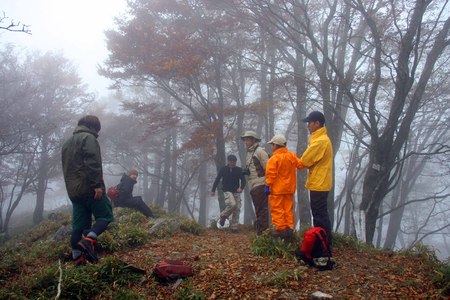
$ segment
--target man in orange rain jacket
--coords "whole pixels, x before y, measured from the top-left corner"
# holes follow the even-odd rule
[[[286,146],[286,138],[282,135],[275,135],[268,143],[272,145],[273,155],[269,160],[266,167],[266,185],[265,192],[269,197],[270,211],[275,230],[273,236],[281,238],[288,242],[293,241],[293,230],[295,226],[295,220],[293,208],[294,207],[293,196],[296,190],[296,169],[303,167],[300,160],[295,153],[289,152]]]

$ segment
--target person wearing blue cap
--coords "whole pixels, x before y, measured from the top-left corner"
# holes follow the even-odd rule
[[[322,227],[326,230],[330,247],[332,243],[331,231],[332,229],[327,207],[327,198],[333,182],[333,149],[331,141],[327,134],[327,129],[325,126],[325,118],[322,112],[317,111],[313,111],[302,121],[306,123],[311,136],[307,147],[300,159],[302,167],[308,169],[308,174],[305,186],[309,191],[310,197],[311,210],[313,218],[313,225]]]

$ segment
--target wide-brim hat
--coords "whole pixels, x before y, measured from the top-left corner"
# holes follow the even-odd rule
[[[258,142],[262,140],[257,136],[256,132],[252,131],[246,131],[241,135],[241,139],[248,138],[246,137],[251,137],[255,139]]]
[[[270,144],[275,144],[281,146],[285,146],[287,142],[287,141],[284,135],[274,135],[272,139],[267,143]]]

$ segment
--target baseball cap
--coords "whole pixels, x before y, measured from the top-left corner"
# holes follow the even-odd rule
[[[324,114],[318,111],[312,111],[307,117],[302,120],[303,122],[307,122],[318,121],[322,124],[326,123],[325,122],[325,119]]]
[[[287,142],[287,141],[284,135],[274,135],[272,139],[267,143],[270,144],[275,144],[281,146],[285,146]]]

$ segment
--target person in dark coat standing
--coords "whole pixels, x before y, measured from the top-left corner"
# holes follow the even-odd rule
[[[78,125],[74,131],[72,137],[65,142],[62,148],[62,166],[67,192],[73,206],[72,217],[72,234],[71,238],[72,254],[72,258],[77,265],[82,265],[86,263],[86,260],[92,263],[98,263],[98,258],[94,246],[97,241],[98,236],[106,230],[109,223],[114,220],[111,203],[105,193],[105,187],[103,179],[102,162],[100,148],[97,138],[101,127],[99,119],[91,114],[83,117],[78,121]],[[92,214],[95,219],[95,223],[91,229],[92,221]]]
[[[215,191],[221,179],[222,181],[222,189],[224,193],[225,202],[226,208],[221,212],[219,224],[224,227],[225,220],[232,215],[230,222],[230,227],[232,230],[236,230],[238,225],[241,206],[240,194],[246,185],[246,181],[241,168],[236,166],[237,158],[234,154],[227,157],[227,165],[221,168],[213,184],[211,192],[211,196],[215,196]]]
[[[120,183],[116,186],[119,190],[119,196],[115,204],[116,207],[122,207],[131,208],[137,210],[143,214],[147,217],[152,217],[154,216],[150,208],[146,204],[143,200],[141,196],[132,196],[134,186],[137,182],[138,173],[136,169],[132,169],[127,174],[123,174]]]

